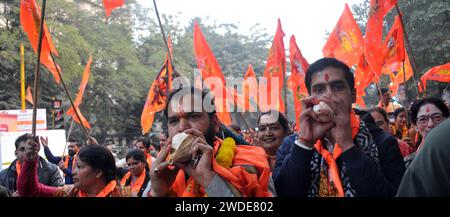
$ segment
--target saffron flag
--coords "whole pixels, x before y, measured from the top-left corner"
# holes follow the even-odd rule
[[[248,68],[244,76],[244,95],[245,111],[250,111],[250,99],[254,99],[256,103],[258,99],[258,86],[257,82],[256,75],[251,64],[249,64]]]
[[[361,97],[365,96],[365,88],[370,85],[374,81],[375,77],[373,72],[369,65],[368,64],[364,54],[362,54],[357,65],[355,72],[355,84],[357,100],[356,103],[357,104],[362,107],[365,107],[363,98]]]
[[[266,94],[266,98],[260,96],[258,102],[261,111],[266,111],[270,109],[274,109],[279,111],[283,113],[285,112],[285,106],[282,99],[281,95],[283,88],[284,81],[286,68],[286,59],[283,38],[285,36],[282,28],[280,19],[278,19],[278,24],[277,28],[272,45],[269,52],[266,65],[264,72],[263,77],[267,78],[267,83],[260,83],[264,87],[259,91],[264,90],[268,90],[262,95]],[[271,97],[272,88],[278,89],[278,103],[274,103],[273,101],[277,101]],[[278,79],[278,87],[272,87],[271,83],[272,79]]]
[[[396,16],[393,25],[390,30],[384,42],[383,51],[384,60],[383,65],[384,65],[396,62],[403,62],[405,59],[405,53],[404,40],[403,29],[400,18],[399,16]]]
[[[360,57],[364,50],[363,47],[363,38],[360,30],[350,10],[349,6],[346,4],[343,12],[335,27],[329,36],[327,42],[322,50],[325,57],[333,57],[338,59],[345,63],[350,67],[358,63]]]
[[[439,66],[436,66],[428,70],[421,78],[422,84],[423,82],[424,89],[426,89],[426,82],[429,80],[431,80],[443,82],[450,82],[450,62],[447,63]]]
[[[104,7],[105,9],[107,19],[108,18],[113,10],[117,8],[122,6],[125,2],[125,0],[103,0]]]
[[[366,26],[366,32],[364,41],[365,55],[367,62],[371,68],[378,80],[381,75],[381,71],[383,63],[382,33],[383,18],[395,5],[397,2],[397,0],[371,0],[370,5],[369,17]]]
[[[92,56],[90,56],[83,73],[81,82],[79,87],[79,91],[76,98],[74,102],[74,107],[70,107],[68,111],[66,113],[67,115],[72,117],[78,124],[81,124],[87,128],[91,129],[91,127],[88,121],[82,114],[79,108],[81,104],[85,89],[87,85],[89,79],[90,73],[90,69],[92,61]],[[74,112],[77,112],[80,117],[80,120],[78,117],[76,113]]]
[[[214,96],[217,115],[221,122],[226,125],[231,125],[231,118],[227,104],[227,96],[234,93],[231,91],[227,91],[225,78],[221,70],[220,66],[208,44],[197,22],[194,22],[194,53],[197,65],[201,73],[201,76],[204,81],[208,79],[209,81],[214,82],[218,85],[213,85],[209,82],[205,82],[206,87],[210,89]]]
[[[141,116],[141,123],[142,133],[144,134],[150,131],[152,127],[154,120],[155,114],[165,108],[167,99],[167,94],[171,89],[171,85],[173,73],[173,68],[171,64],[167,53],[163,66],[157,75],[150,88],[147,97]],[[172,57],[173,57],[172,50],[172,41],[169,35],[167,42],[168,41],[169,50]]]
[[[27,34],[31,45],[35,53],[37,54],[38,45],[40,28],[41,14],[40,8],[35,0],[20,0],[20,19],[21,25],[23,29]],[[42,38],[41,51],[40,61],[52,74],[57,84],[59,84],[60,78],[57,72],[57,66],[60,72],[62,71],[59,66],[54,64],[51,57],[51,52],[58,57],[58,53],[54,45],[49,31],[44,21],[43,31],[44,30]]]
[[[34,103],[33,96],[31,91],[31,87],[29,85],[26,90],[26,99],[29,103],[33,105]]]
[[[299,119],[301,112],[301,99],[307,96],[308,92],[304,81],[306,72],[309,66],[309,64],[302,54],[296,42],[294,34],[290,39],[289,51],[290,51],[291,74],[287,82],[288,87],[290,88],[293,94],[294,100],[294,105],[296,121],[297,126],[300,126]]]

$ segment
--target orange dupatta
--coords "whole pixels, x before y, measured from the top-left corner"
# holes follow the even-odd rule
[[[134,183],[130,183],[131,187],[131,190],[132,194],[137,195],[139,195],[138,194],[144,183],[146,175],[146,170],[144,169]],[[131,174],[131,172],[129,172],[121,179],[120,184],[121,186],[125,187],[126,185],[127,180],[130,178]]]
[[[233,164],[231,168],[227,169],[223,167],[214,159],[212,161],[213,170],[224,179],[235,187],[245,197],[267,197],[274,196],[268,191],[268,187],[270,172],[270,167],[267,158],[267,156],[263,148],[255,146],[239,145],[236,148],[235,154],[233,160]],[[259,174],[255,174],[250,173],[242,166],[247,166],[249,165],[254,166]],[[216,155],[221,143],[221,139],[216,139],[214,147],[214,156]]]
[[[112,180],[95,196],[98,197],[105,197],[107,196],[114,191],[117,185],[117,184],[116,180]],[[77,196],[80,197],[87,197],[86,193],[84,191],[80,190]]]
[[[340,174],[338,166],[336,162],[336,160],[342,153],[340,146],[336,143],[333,150],[333,153],[329,153],[327,149],[323,147],[322,143],[319,139],[315,144],[314,146],[315,148],[319,153],[326,161],[329,167],[329,175],[330,175],[333,182],[332,182],[335,188],[337,189],[339,197],[344,197],[344,192],[340,176]],[[360,121],[359,117],[355,114],[353,110],[350,114],[350,121],[352,133],[352,138],[355,138],[359,130],[360,125]]]
[[[268,190],[269,177],[270,173],[270,168],[265,151],[261,147],[241,145],[237,145],[233,160],[233,164],[231,168],[227,169],[223,167],[217,162],[215,158],[212,159],[212,168],[218,175],[231,184],[245,197],[253,196],[258,197],[268,197],[273,196]],[[180,170],[170,190],[177,196],[184,197],[205,197],[207,195],[203,187],[195,183],[195,181],[191,176],[186,182],[185,171]],[[216,156],[222,141],[219,139],[215,139],[213,156]],[[258,170],[258,174],[249,173],[243,166],[247,166],[252,165]]]
[[[16,164],[15,168],[16,166],[17,178],[20,174],[21,170],[21,165],[19,159],[16,163]]]

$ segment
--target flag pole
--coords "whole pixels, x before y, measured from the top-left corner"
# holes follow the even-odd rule
[[[403,17],[400,11],[398,4],[395,4],[396,11],[399,17],[401,23],[403,27],[403,33],[405,37],[404,38],[406,42],[407,47],[411,54],[410,63],[411,61],[413,69],[413,78],[415,83],[417,83],[416,76],[415,78],[416,73],[414,73],[415,72],[417,72],[418,74],[417,68],[414,57],[414,54],[411,46],[409,40],[408,35],[405,29],[406,26],[404,24]],[[427,96],[426,95],[426,91],[423,84],[421,79],[419,77],[419,82],[423,91],[423,97]],[[419,93],[417,85],[415,85],[417,93]],[[408,53],[405,54],[408,55]]]
[[[24,55],[24,47],[22,43],[20,45],[20,55],[21,59],[20,66],[21,87],[21,109],[23,112],[26,108],[25,97],[25,72]]]
[[[59,67],[58,68],[54,57],[52,53],[50,53],[51,57],[52,60],[62,84],[65,91],[74,110],[76,115],[80,122],[80,124],[82,127],[87,138],[90,138],[90,135],[86,128],[81,120],[80,116],[78,112],[78,108],[75,105],[70,94],[61,74]]]
[[[38,42],[37,55],[37,61],[35,73],[34,86],[34,92],[33,101],[34,101],[33,105],[32,122],[32,132],[33,136],[36,136],[36,120],[38,101],[39,86],[40,74],[40,59],[42,48],[42,41],[44,25],[45,12],[46,4],[46,0],[42,0],[41,16]]]
[[[71,134],[74,122],[74,119],[72,119],[68,133],[68,134],[66,138],[66,142],[64,147],[62,157],[60,158],[63,158],[64,157],[67,146],[68,141]]]
[[[173,71],[173,73],[175,76],[179,76],[179,75],[176,70],[175,67],[172,56],[170,52],[170,51],[167,40],[162,24],[160,18],[158,8],[157,10],[156,0],[153,0],[155,11],[159,25],[161,33],[163,38],[163,43],[164,41],[166,51],[168,55],[168,58],[172,67]]]

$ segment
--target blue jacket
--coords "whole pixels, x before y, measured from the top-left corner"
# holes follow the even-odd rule
[[[74,156],[69,156],[68,166],[66,169],[62,170],[64,172],[65,176],[65,184],[73,184],[73,177],[72,170],[73,166],[72,164]],[[57,157],[53,155],[48,147],[44,147],[44,152],[46,157],[48,161],[54,164],[59,165],[59,163],[62,159],[61,157]]]

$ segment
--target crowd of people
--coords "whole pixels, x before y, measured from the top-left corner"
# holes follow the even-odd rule
[[[220,122],[215,110],[204,108],[200,111],[189,111],[187,107],[194,108],[194,103],[209,100],[210,106],[215,104],[206,92],[191,87],[175,89],[170,93],[164,113],[167,132],[161,134],[159,144],[155,146],[145,136],[136,140],[124,159],[116,159],[111,151],[91,137],[83,148],[78,140],[69,140],[67,156],[55,157],[48,147],[47,139],[34,137],[30,134],[21,135],[15,142],[17,160],[0,173],[0,196],[110,197],[269,197],[383,197],[404,196],[450,196],[450,167],[447,161],[450,157],[449,132],[450,126],[448,105],[438,98],[423,98],[406,107],[393,102],[388,88],[378,88],[379,103],[376,107],[366,110],[360,110],[352,107],[356,97],[354,76],[348,66],[334,58],[322,58],[309,66],[304,81],[310,96],[303,98],[299,125],[294,127],[283,113],[273,110],[261,113],[257,121],[257,130],[249,129],[242,130],[238,125],[225,126]],[[194,139],[184,152],[185,158],[174,158],[173,137],[181,133],[192,135]],[[321,102],[326,103],[332,111],[327,121],[313,108]],[[47,160],[37,154],[42,144]]]

